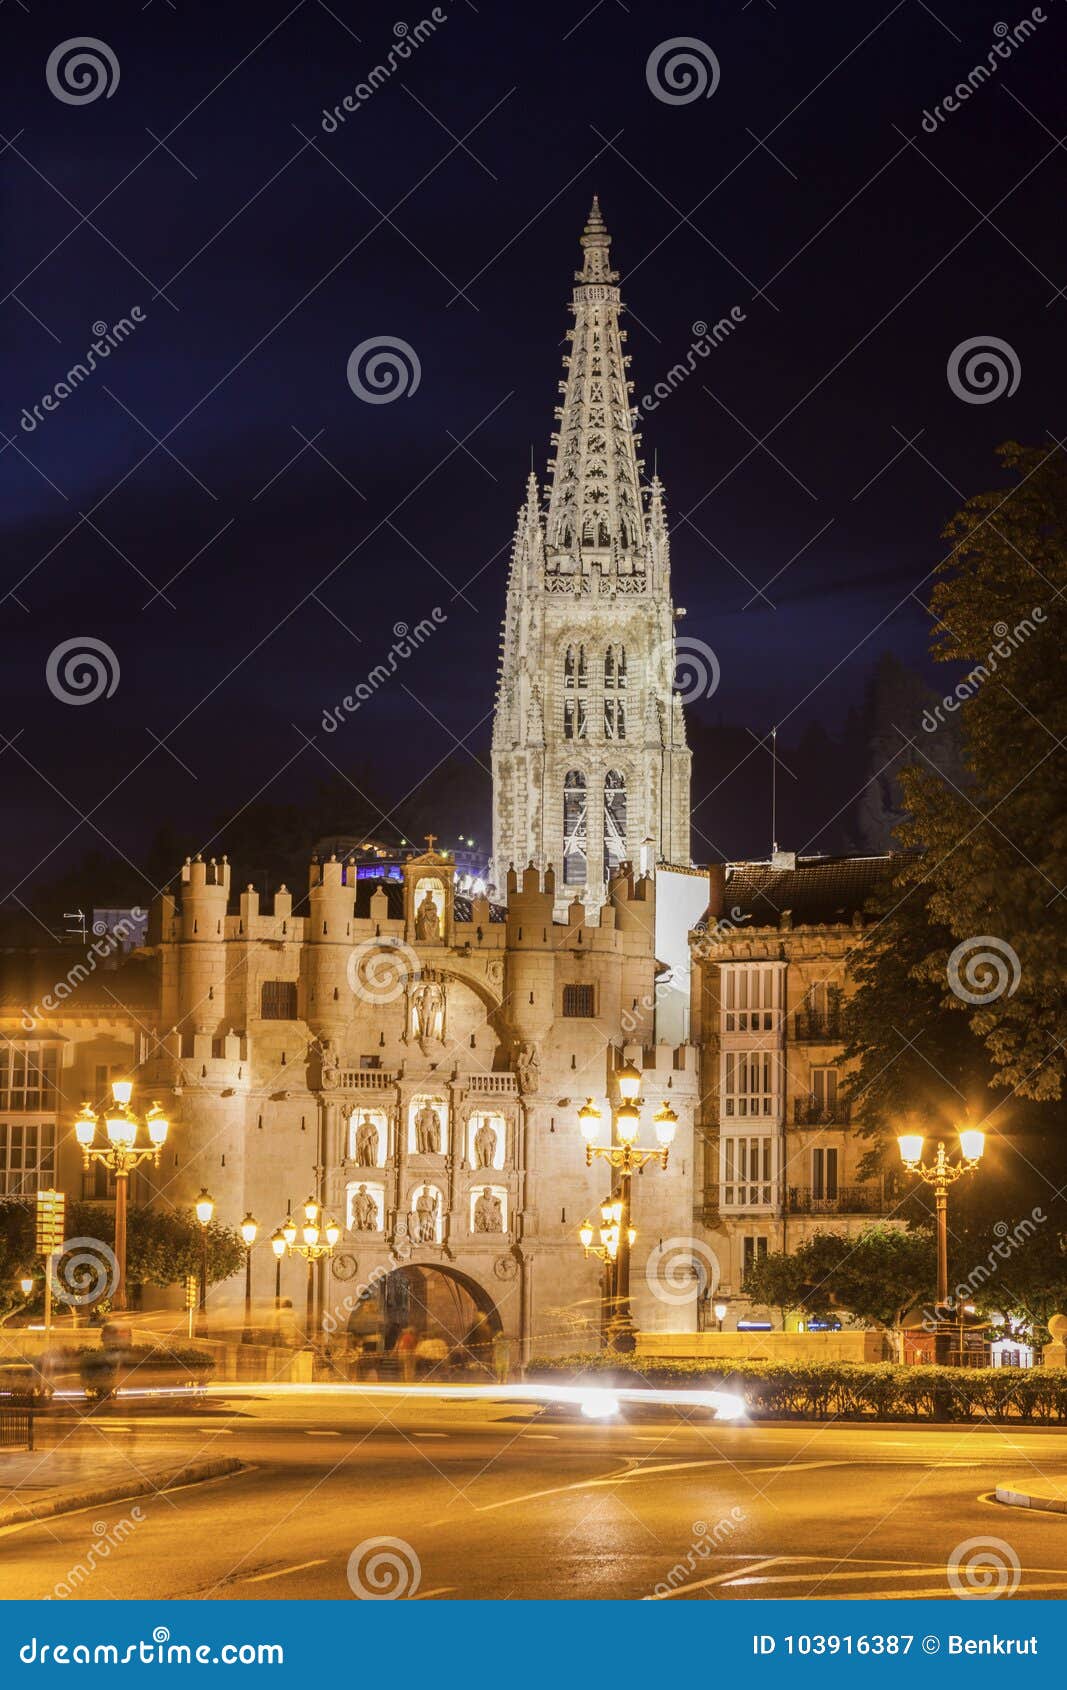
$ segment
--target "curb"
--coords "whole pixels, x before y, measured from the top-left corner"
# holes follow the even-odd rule
[[[1035,1496],[1028,1493],[1015,1490],[1005,1485],[997,1485],[994,1494],[997,1502],[1009,1506],[1051,1512],[1059,1514],[1067,1514],[1067,1498],[1060,1499]]]
[[[171,1474],[162,1474],[153,1479],[118,1482],[91,1491],[69,1492],[57,1497],[0,1511],[0,1529],[25,1523],[33,1523],[86,1507],[134,1498],[235,1473],[244,1469],[245,1464],[234,1456],[187,1464]]]

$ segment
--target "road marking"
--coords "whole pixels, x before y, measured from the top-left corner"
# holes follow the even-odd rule
[[[529,1432],[520,1434],[522,1438],[550,1441],[558,1441],[558,1434],[534,1433]]]
[[[448,1434],[441,1432],[413,1432],[412,1437],[419,1439],[430,1439],[428,1438],[441,1439],[446,1438]]]
[[[310,1560],[257,1575],[241,1577],[234,1582],[264,1582],[316,1566],[326,1564],[325,1558]]]
[[[425,1600],[446,1594],[457,1587],[438,1587],[427,1591],[419,1592],[409,1600]]]
[[[315,1437],[339,1437],[343,1434],[337,1430],[326,1430],[308,1429],[304,1428],[305,1435]]]
[[[738,1568],[732,1569],[679,1587],[675,1590],[661,1593],[653,1593],[643,1599],[651,1601],[672,1599],[674,1596],[698,1589],[730,1582],[738,1577]],[[775,1556],[755,1563],[753,1571],[781,1563],[784,1557]]]
[[[220,1427],[201,1427],[197,1429],[202,1436],[233,1435],[232,1428]]]

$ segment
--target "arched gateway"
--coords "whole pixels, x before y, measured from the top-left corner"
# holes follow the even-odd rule
[[[502,1327],[501,1317],[489,1293],[473,1279],[452,1267],[435,1264],[408,1264],[395,1269],[368,1289],[349,1317],[349,1337],[363,1344],[364,1353],[395,1353],[405,1334],[413,1334],[415,1346],[431,1346],[439,1359],[485,1359]]]

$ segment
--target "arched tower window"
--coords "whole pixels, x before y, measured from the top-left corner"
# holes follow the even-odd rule
[[[627,807],[625,776],[617,770],[611,770],[606,774],[604,789],[604,856],[605,872],[609,874],[616,871],[627,855],[626,843]]]
[[[626,738],[625,701],[618,696],[619,691],[626,688],[626,656],[625,647],[611,645],[606,650],[604,664],[604,731],[606,739],[622,739]]]
[[[579,771],[571,771],[565,776],[563,797],[564,867],[564,884],[570,886],[583,886],[587,879],[588,842],[587,819],[587,797],[585,776]]]

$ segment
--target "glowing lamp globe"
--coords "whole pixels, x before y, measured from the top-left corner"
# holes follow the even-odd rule
[[[637,1233],[637,1229],[631,1226],[627,1230],[628,1241],[631,1248],[632,1248],[636,1241]]]
[[[96,1131],[96,1119],[89,1106],[85,1104],[81,1117],[75,1122],[74,1131],[77,1142],[83,1149],[87,1149],[92,1145]]]
[[[318,1244],[319,1238],[319,1227],[310,1221],[302,1228],[302,1235],[304,1244],[312,1248]]]
[[[338,1223],[331,1219],[327,1219],[325,1230],[325,1234],[328,1245],[332,1248],[336,1245],[340,1238],[341,1234],[341,1229]]]
[[[308,1223],[313,1225],[317,1222],[319,1211],[319,1206],[316,1199],[310,1195],[303,1206],[303,1211],[305,1219]]]
[[[207,1227],[212,1219],[215,1205],[212,1196],[207,1192],[206,1188],[202,1188],[194,1206],[197,1219],[201,1226]]]
[[[270,1241],[272,1250],[279,1261],[284,1255],[287,1248],[287,1241],[285,1236],[281,1229],[277,1229],[272,1235]]]
[[[617,1137],[623,1145],[632,1145],[637,1138],[640,1128],[640,1113],[632,1103],[623,1103],[617,1111],[615,1117]]]
[[[150,1142],[158,1149],[162,1147],[167,1138],[169,1130],[169,1122],[162,1112],[158,1104],[153,1103],[146,1117],[146,1126]]]
[[[582,1224],[579,1229],[579,1238],[582,1245],[587,1251],[590,1247],[595,1233],[591,1222],[587,1219]]]
[[[240,1224],[240,1232],[246,1247],[251,1248],[255,1243],[258,1231],[258,1223],[249,1211]]]
[[[678,1124],[678,1117],[669,1104],[665,1100],[653,1118],[653,1124],[658,1142],[666,1149],[673,1143]]]
[[[133,1087],[132,1080],[114,1080],[112,1084],[112,1092],[115,1103],[124,1108],[129,1106],[131,1100]]]
[[[33,1279],[27,1276],[20,1279],[20,1287],[24,1296],[29,1297],[33,1289]]]
[[[297,1227],[290,1217],[281,1230],[283,1241],[288,1248],[291,1248],[295,1243],[297,1235]]]
[[[959,1134],[960,1145],[964,1157],[970,1161],[977,1161],[983,1156],[985,1135],[982,1130],[975,1128],[963,1128]]]
[[[616,1080],[620,1095],[625,1102],[631,1102],[636,1099],[640,1091],[642,1076],[641,1072],[631,1061],[621,1067],[616,1073]]]
[[[906,1133],[898,1136],[898,1144],[902,1161],[906,1163],[916,1163],[921,1160],[924,1140],[922,1134],[914,1133]]]
[[[105,1122],[106,1135],[110,1143],[118,1148],[126,1150],[132,1149],[136,1135],[136,1121],[126,1116],[108,1117]]]
[[[578,1112],[579,1126],[582,1136],[587,1143],[593,1143],[598,1136],[601,1118],[601,1113],[590,1096]]]
[[[727,1313],[727,1306],[721,1302],[714,1305],[714,1314],[716,1319],[720,1321],[724,1319]]]
[[[614,1205],[612,1200],[608,1197],[601,1205],[600,1211],[602,1224],[606,1226],[610,1225],[614,1217]]]

